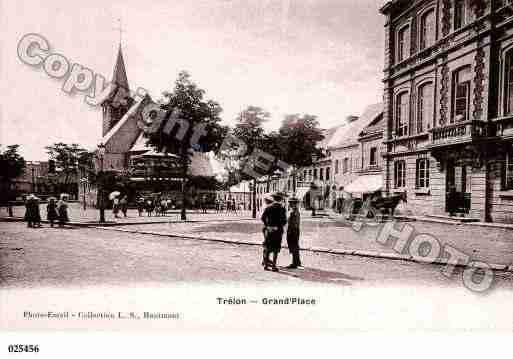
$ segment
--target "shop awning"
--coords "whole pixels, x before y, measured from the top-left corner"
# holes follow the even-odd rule
[[[360,176],[348,185],[344,187],[344,191],[351,193],[372,193],[381,190],[383,186],[383,175],[364,175]]]
[[[310,188],[308,187],[301,187],[296,189],[296,199],[297,197],[300,201],[303,200],[304,196],[310,191]]]

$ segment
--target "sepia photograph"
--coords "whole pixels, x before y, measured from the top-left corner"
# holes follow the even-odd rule
[[[1,51],[0,156],[0,331],[4,333],[100,331],[121,333],[272,332],[388,333],[393,332],[444,333],[510,333],[513,329],[513,19],[513,0],[124,0],[75,2],[60,0],[0,0]],[[44,344],[17,339],[0,348],[0,353],[44,353]]]

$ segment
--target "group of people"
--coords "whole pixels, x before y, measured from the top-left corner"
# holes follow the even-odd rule
[[[55,197],[49,197],[46,209],[46,217],[52,228],[56,221],[61,228],[69,221],[68,212],[68,206],[65,195],[61,195],[59,202]],[[29,194],[26,199],[25,204],[26,209],[24,218],[27,223],[28,227],[32,228],[41,227],[40,199],[33,194]]]
[[[237,207],[238,207],[235,199],[234,198],[230,198],[225,201],[222,201],[218,199],[215,200],[215,205],[216,213],[220,213],[224,211],[229,212],[237,212]]]
[[[263,257],[262,264],[265,270],[271,270],[276,272],[279,271],[277,265],[278,255],[282,247],[282,239],[285,225],[288,223],[286,240],[290,252],[292,256],[292,263],[286,268],[293,269],[302,267],[300,256],[299,237],[300,239],[300,214],[298,206],[299,200],[291,197],[288,201],[290,208],[290,214],[287,220],[287,215],[286,210],[283,204],[284,195],[278,192],[264,197],[266,207],[263,212],[261,219],[264,225],[263,230],[264,237],[263,250]]]
[[[113,213],[116,219],[120,217],[118,215],[120,211],[122,212],[124,217],[126,218],[127,217],[128,205],[128,197],[125,195],[121,197],[121,200],[118,196],[113,199]]]
[[[153,198],[145,198],[141,196],[137,200],[137,208],[139,216],[143,216],[144,211],[146,211],[148,218],[154,214],[157,216],[166,214],[166,211],[174,207],[174,203],[171,199],[167,198],[159,198],[161,197]]]

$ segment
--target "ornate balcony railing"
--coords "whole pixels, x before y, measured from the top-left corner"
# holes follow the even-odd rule
[[[474,139],[487,136],[487,123],[483,121],[470,120],[472,121],[468,121],[450,124],[442,127],[435,127],[430,130],[431,145],[443,145],[471,141]]]

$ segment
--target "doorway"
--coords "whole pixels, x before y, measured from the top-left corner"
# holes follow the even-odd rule
[[[446,212],[450,214],[451,216],[457,214],[467,214],[470,212],[471,204],[471,194],[469,190],[469,185],[468,174],[466,165],[457,164],[453,158],[447,162],[446,171]]]

